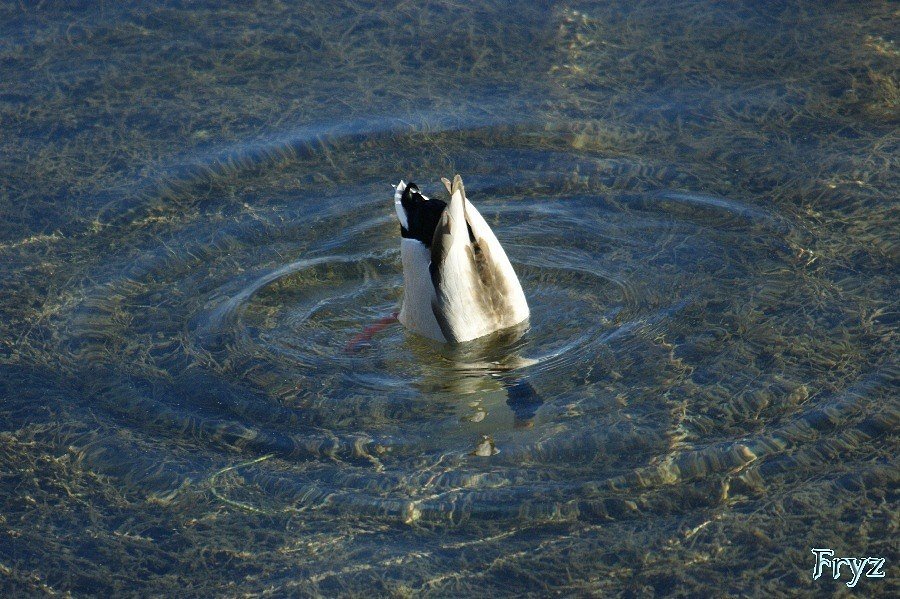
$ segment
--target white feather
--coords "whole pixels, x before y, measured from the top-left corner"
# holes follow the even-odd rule
[[[529,310],[522,288],[505,252],[489,226],[474,206],[464,197],[461,189],[456,189],[442,218],[442,224],[449,225],[450,243],[445,242],[445,253],[443,262],[439,265],[440,283],[438,292],[445,327],[455,340],[460,342],[472,340],[520,323],[529,317]],[[482,244],[482,250],[489,257],[496,276],[502,281],[496,282],[507,289],[505,310],[500,314],[484,310],[477,298],[485,292],[472,260],[472,251],[468,228],[471,228],[473,236]]]
[[[408,229],[408,223],[407,216],[401,202],[402,195],[407,185],[402,179],[396,187],[394,197],[395,208],[397,216],[403,228]]]
[[[430,277],[429,267],[431,260],[431,250],[418,240],[403,238],[401,242],[401,256],[404,278],[404,289],[402,305],[398,318],[403,325],[422,335],[441,342],[447,342],[433,313],[432,304],[435,299],[435,290]]]
[[[466,197],[466,217],[475,237],[487,244],[496,264],[499,268],[506,283],[511,290],[510,297],[512,305],[512,312],[509,317],[515,325],[530,317],[530,313],[523,289],[504,249],[488,224],[472,203]]]

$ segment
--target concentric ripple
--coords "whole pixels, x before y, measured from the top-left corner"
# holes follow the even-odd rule
[[[296,188],[290,181],[295,157],[271,163],[276,151],[253,149],[271,165],[176,181],[155,208],[133,215],[125,236],[140,254],[108,257],[90,278],[100,280],[69,313],[61,348],[73,370],[91,363],[93,407],[111,423],[143,438],[139,457],[127,446],[94,456],[98,466],[165,490],[205,478],[221,501],[264,512],[317,509],[398,519],[457,522],[474,518],[559,519],[656,515],[722,500],[722,477],[741,472],[774,448],[800,442],[793,423],[756,435],[740,427],[751,406],[805,422],[811,412],[798,408],[810,391],[796,379],[764,371],[745,377],[705,350],[713,343],[745,355],[764,324],[745,300],[798,268],[788,219],[723,197],[664,189],[665,181],[681,179],[677,170],[570,158],[554,153],[513,151],[519,170],[514,181],[488,173],[468,178],[467,188],[507,248],[529,298],[533,314],[524,336],[501,336],[453,349],[418,338],[384,319],[395,311],[402,289],[396,226],[390,212],[389,175],[332,191]],[[548,167],[600,176],[605,193],[561,178],[554,184],[530,179],[530,173]],[[199,449],[189,462],[152,452],[158,443]],[[614,189],[621,177],[633,182],[634,173],[648,173],[657,190]],[[524,417],[510,397],[523,388],[536,398]],[[380,132],[368,142],[378,152],[405,142]],[[714,405],[702,398],[716,387],[723,390]],[[716,429],[704,428],[711,409],[719,421]],[[379,321],[360,345],[350,342]],[[510,161],[502,151],[487,162]],[[494,444],[487,454],[475,450],[486,442]],[[228,479],[228,492],[215,490]]]

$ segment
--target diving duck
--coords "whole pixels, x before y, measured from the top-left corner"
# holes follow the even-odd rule
[[[490,227],[466,196],[461,177],[457,174],[452,183],[445,178],[441,179],[450,197],[449,203],[422,195],[415,184],[402,181],[397,185],[394,196],[396,213],[401,225],[401,256],[404,279],[404,290],[399,320],[404,326],[421,335],[441,342],[462,343],[523,323],[529,318],[529,309],[522,287],[506,254]]]

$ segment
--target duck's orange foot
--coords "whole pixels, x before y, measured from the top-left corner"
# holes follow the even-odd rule
[[[347,344],[344,349],[345,353],[357,353],[370,344],[371,340],[377,333],[398,320],[398,313],[396,312],[388,316],[384,317],[373,324],[368,326],[361,332],[352,338]]]

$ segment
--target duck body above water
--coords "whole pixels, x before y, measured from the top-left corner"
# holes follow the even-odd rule
[[[454,180],[441,179],[450,196],[449,203],[422,195],[414,183],[399,182],[395,192],[395,207],[401,226],[401,256],[404,278],[404,290],[399,319],[404,326],[421,335],[441,342],[460,343],[482,337],[523,323],[529,318],[529,309],[522,287],[506,254],[490,227],[466,196],[461,177],[457,174]]]

